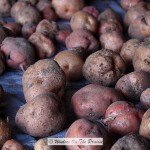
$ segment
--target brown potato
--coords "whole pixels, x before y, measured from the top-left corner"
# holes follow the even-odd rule
[[[115,88],[123,93],[124,95],[128,100],[129,101],[136,102],[140,100],[140,96],[143,91],[149,87],[150,87],[150,75],[148,73],[140,71],[135,71],[125,75],[119,79],[115,86]]]
[[[110,136],[107,131],[101,123],[95,122],[95,123],[85,119],[79,119],[74,122],[73,122],[67,131],[65,137],[68,138],[103,138],[103,145],[68,145],[66,146],[67,150],[108,150],[110,149],[111,141]]]
[[[125,42],[125,41],[122,34],[116,31],[109,31],[111,32],[107,32],[105,33],[100,36],[99,41],[100,41],[103,48],[111,50],[117,53],[120,53],[122,47],[124,42]]]
[[[144,111],[137,108],[131,103],[129,103],[125,101],[117,101],[113,103],[107,108],[105,115],[105,120],[103,121],[107,124],[108,128],[108,130],[112,133],[120,135],[125,135],[131,133],[138,133],[140,125],[144,112]]]
[[[90,84],[80,89],[72,96],[71,101],[73,109],[76,115],[80,118],[85,118],[89,120],[95,120],[99,119],[104,116],[106,110],[110,104],[116,101],[118,101],[125,100],[123,95],[115,89],[94,84]]]
[[[43,34],[39,32],[36,32],[32,34],[29,38],[30,39],[28,39],[31,44],[36,48],[36,52],[38,59],[42,59],[52,57],[56,52],[56,48],[53,41],[47,37]]]
[[[35,62],[35,52],[33,48],[29,42],[26,39],[22,38],[18,38],[8,37],[2,42],[1,47],[1,51],[5,54],[6,58],[6,62],[9,67],[16,69],[20,69],[24,71],[25,70],[32,64]]]
[[[52,0],[52,4],[55,10],[57,15],[61,18],[65,19],[70,20],[73,15],[78,11],[83,8],[85,4],[84,5],[84,0],[60,0],[62,1],[58,0]]]
[[[137,39],[131,39],[129,40],[122,45],[124,46],[122,46],[120,54],[123,59],[125,62],[127,66],[133,65],[132,64],[133,57],[137,49],[141,43],[141,41]]]
[[[62,51],[57,54],[54,59],[57,62],[64,72],[66,76],[66,80],[71,81],[76,81],[82,78],[83,74],[82,76],[82,70],[84,62],[84,52],[82,48],[72,48],[74,49]]]
[[[139,134],[144,137],[150,140],[150,107],[144,114],[143,119],[142,117],[142,121],[140,127]]]
[[[74,31],[66,38],[65,44],[66,42],[66,46],[68,49],[76,47],[81,47],[85,49],[86,50],[86,54],[88,55],[98,50],[99,48],[99,43],[97,39],[88,31],[83,29],[78,29]]]
[[[6,141],[3,146],[1,150],[26,150],[26,149],[23,145],[23,144],[16,140],[12,139],[7,141]]]
[[[56,61],[48,59],[38,60],[35,64],[32,65],[24,72],[22,80],[23,88],[24,95],[27,102],[32,100],[34,98],[40,94],[41,94],[44,92],[52,92],[56,94],[56,95],[60,97],[60,99],[64,96],[65,88],[65,82],[66,80],[64,72],[62,70]]]
[[[120,55],[110,50],[104,49],[102,49],[90,55],[86,60],[83,67],[83,76],[91,83],[107,86],[111,86],[115,84],[120,77],[122,76],[125,71],[125,69],[126,67],[124,62],[120,56]]]
[[[74,32],[76,29],[85,29],[93,33],[96,33],[98,29],[98,23],[97,19],[90,14],[83,11],[79,11],[77,12],[72,16],[70,22],[71,28]]]
[[[141,136],[137,134],[130,134],[126,135],[121,138],[112,146],[110,150],[124,150],[122,149],[127,150],[148,150],[150,149],[150,145],[148,140]]]
[[[26,133],[34,137],[44,137],[52,135],[57,133],[63,129],[66,123],[66,113],[65,108],[63,104],[60,100],[54,93],[49,92],[47,93],[43,93],[39,95],[37,95],[34,99],[23,106],[19,109],[16,115],[15,120],[16,123],[21,130]]]

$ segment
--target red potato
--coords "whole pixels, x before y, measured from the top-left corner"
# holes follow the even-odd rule
[[[108,108],[110,104],[116,101],[120,101],[125,100],[123,95],[115,89],[94,84],[90,84],[86,86],[77,91],[72,97],[71,100],[72,106],[75,113],[79,118],[85,118],[89,120],[95,120],[99,119],[105,115],[105,112],[107,108]]]
[[[90,14],[96,18],[98,18],[98,17],[100,13],[98,9],[95,8],[97,7],[91,6],[86,6],[81,10]]]
[[[41,33],[37,32],[34,33],[30,36],[28,40],[29,40],[29,41],[36,49],[35,53],[37,54],[38,59],[42,59],[52,57],[56,52],[56,48],[53,41]]]
[[[101,123],[92,122],[88,120],[84,119],[79,119],[77,120],[71,124],[71,125],[68,129],[65,136],[67,138],[103,138],[103,145],[72,145],[68,145],[66,146],[67,150],[109,150],[111,145],[111,140],[110,136],[107,131]]]
[[[131,133],[138,133],[140,125],[144,112],[144,111],[141,110],[137,108],[131,103],[129,103],[125,101],[118,101],[113,103],[107,108],[105,115],[105,118],[104,123],[105,121],[108,126],[108,130],[112,133],[120,135],[125,135]]]
[[[76,47],[81,47],[85,49],[86,50],[86,54],[88,55],[98,50],[99,48],[99,43],[97,39],[88,31],[83,29],[78,29],[74,31],[66,38],[65,44],[66,42],[66,46],[68,49]]]
[[[150,75],[148,73],[141,71],[135,71],[125,75],[119,79],[115,86],[116,89],[122,92],[127,99],[132,102],[136,102],[140,100],[140,96],[142,92],[146,89],[150,87]]]
[[[8,37],[2,42],[1,47],[1,51],[5,54],[6,60],[6,64],[10,67],[15,69],[19,69],[26,70],[29,66],[35,62],[35,52],[33,48],[29,42],[26,39],[22,38],[18,38]]]

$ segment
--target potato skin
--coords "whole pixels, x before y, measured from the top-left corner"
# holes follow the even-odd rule
[[[24,95],[27,102],[30,101],[38,95],[43,93],[44,92],[52,92],[59,96],[60,98],[60,99],[64,96],[66,80],[64,72],[62,70],[56,61],[48,59],[38,60],[35,64],[32,65],[24,72],[22,80],[23,88]]]
[[[115,84],[117,81],[122,75],[125,71],[125,69],[126,67],[124,62],[120,56],[120,55],[110,50],[104,49],[102,49],[90,55],[86,60],[83,67],[83,76],[91,83],[107,86],[111,86]]]
[[[76,29],[85,29],[93,33],[96,33],[98,28],[98,22],[95,17],[94,17],[90,14],[83,11],[79,11],[77,12],[72,16],[70,22],[71,28],[74,32]]]
[[[129,134],[127,135],[126,135],[121,138],[112,146],[110,150],[123,150],[121,149],[128,150],[148,150],[150,149],[150,145],[148,140],[137,134]]]
[[[83,8],[85,4],[84,5],[84,0],[60,0],[62,1],[58,0],[52,0],[52,5],[54,8],[56,12],[56,13],[60,18],[70,20],[73,15],[74,14],[78,11]]]
[[[26,150],[22,143],[20,143],[20,142],[13,139],[6,141],[3,146],[2,149],[3,150]]]
[[[110,104],[116,101],[118,101],[125,100],[123,94],[119,92],[116,90],[112,88],[102,86],[94,84],[90,84],[80,89],[72,96],[71,101],[73,109],[76,115],[80,118],[85,118],[89,120],[95,120],[99,119],[104,116],[106,110]]]
[[[140,100],[140,96],[143,91],[149,87],[150,87],[150,75],[148,73],[141,71],[135,71],[125,75],[119,79],[115,86],[116,89],[122,92],[127,99],[132,102],[136,102]]]
[[[83,29],[78,29],[74,31],[66,38],[65,44],[66,42],[66,46],[68,49],[76,47],[81,47],[85,49],[86,50],[86,54],[88,55],[98,50],[99,48],[99,43],[97,39],[88,31]]]
[[[73,145],[69,146],[69,145],[66,146],[67,150],[108,150],[110,149],[111,139],[110,141],[110,136],[107,131],[101,123],[95,123],[90,121],[86,119],[79,119],[77,120],[71,124],[71,125],[68,129],[65,136],[67,138],[103,138],[103,145],[97,145],[99,146],[93,145],[83,145],[81,146],[77,145]]]
[[[56,133],[57,133],[63,129],[66,123],[66,112],[63,104],[58,97],[54,94],[50,92],[48,93],[44,93],[37,96],[31,101],[26,104],[19,109],[16,115],[15,120],[16,123],[21,130],[26,133],[34,137],[44,137],[52,135]]]
[[[106,124],[108,125],[108,130],[112,133],[114,133],[120,135],[125,135],[131,133],[138,133],[140,125],[144,111],[137,108],[131,103],[129,103],[125,101],[117,101],[113,103],[107,108],[105,115],[105,119],[107,120]]]

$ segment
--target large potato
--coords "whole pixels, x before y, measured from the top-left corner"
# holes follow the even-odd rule
[[[72,97],[71,100],[73,109],[76,115],[80,118],[85,118],[89,120],[95,120],[99,119],[104,116],[106,110],[110,104],[116,101],[118,101],[125,100],[122,94],[116,90],[115,89],[94,84],[90,84],[86,86],[77,91]]]
[[[32,136],[37,137],[44,137],[52,135],[56,133],[57,133],[63,129],[66,123],[66,112],[64,106],[58,97],[54,94],[50,92],[49,93],[45,93],[38,95],[31,101],[26,104],[19,109],[16,115],[15,121],[16,123],[22,131]]]
[[[83,67],[83,76],[91,83],[107,86],[111,86],[115,84],[120,77],[122,76],[125,71],[125,69],[126,67],[124,62],[120,56],[120,55],[110,50],[104,49],[102,49],[90,55],[86,60]]]
[[[135,71],[125,75],[119,79],[115,86],[115,88],[123,93],[128,100],[129,101],[135,102],[140,100],[140,96],[143,91],[149,87],[150,87],[150,74],[147,73],[142,71]]]
[[[38,60],[35,64],[32,65],[24,72],[22,80],[23,88],[24,95],[27,102],[30,101],[38,95],[43,93],[44,92],[52,92],[59,96],[61,99],[64,95],[65,85],[66,78],[64,73],[56,61],[48,59]]]
[[[67,20],[71,19],[72,16],[78,11],[83,8],[85,4],[84,5],[84,0],[60,0],[62,1],[58,0],[52,0],[52,4],[57,14],[60,18],[67,19]]]

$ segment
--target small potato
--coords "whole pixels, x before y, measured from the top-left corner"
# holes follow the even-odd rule
[[[101,123],[95,122],[95,123],[85,119],[79,119],[77,120],[71,124],[71,125],[68,129],[65,136],[67,138],[103,138],[103,145],[71,145],[66,145],[67,150],[109,150],[110,148],[111,143],[110,136],[107,131]]]
[[[65,125],[67,120],[66,117],[66,113],[64,105],[62,103],[58,97],[54,94],[50,92],[49,93],[45,93],[38,95],[31,101],[26,104],[19,109],[16,115],[15,120],[16,123],[21,130],[26,133],[34,137],[44,137],[52,135],[57,133],[63,129]]]
[[[141,2],[139,3],[128,10],[126,14],[125,15],[124,19],[124,23],[126,27],[130,27],[128,26],[133,22],[131,21],[135,22],[134,21],[137,17],[142,15],[147,11],[149,10],[149,5],[150,7],[149,3],[143,2]]]
[[[86,6],[81,10],[90,14],[96,18],[98,18],[98,17],[100,13],[98,9],[95,8],[97,7],[91,6]]]
[[[139,71],[144,71],[150,73],[150,38],[148,38],[147,41],[142,42],[139,46],[134,54],[133,59],[133,64],[134,70]]]
[[[78,29],[74,31],[66,38],[65,44],[66,42],[66,46],[68,49],[76,47],[81,47],[85,49],[86,50],[86,54],[88,55],[98,50],[99,48],[99,43],[97,39],[88,31],[83,29]]]
[[[65,147],[66,146],[60,146],[52,145],[48,145],[48,138],[44,138],[39,140],[35,143],[34,150],[66,150]],[[50,141],[50,138],[49,139]]]
[[[3,146],[1,150],[26,150],[22,143],[20,143],[20,142],[13,139],[6,141]]]
[[[82,48],[72,48],[74,49],[62,51],[57,54],[54,59],[59,65],[64,72],[66,76],[66,80],[71,81],[76,81],[82,78],[83,74],[82,76],[82,70],[84,62],[84,52]]]
[[[56,12],[56,13],[60,18],[70,20],[71,18],[75,13],[83,8],[85,4],[84,5],[84,0],[60,0],[62,1],[58,0],[52,0],[52,5],[54,8]]]
[[[9,22],[11,23],[7,23],[2,26],[7,29],[8,29],[8,30],[10,33],[10,35],[16,37],[20,35],[21,33],[21,25],[18,25],[20,24],[13,22]]]
[[[65,90],[64,90],[65,88],[66,80],[64,72],[62,70],[56,61],[48,59],[38,60],[35,64],[32,65],[24,72],[22,80],[23,88],[24,95],[27,102],[30,101],[37,96],[45,92],[52,92],[56,94],[60,99],[64,96]]]
[[[126,10],[126,11],[130,9],[132,7],[136,5],[143,0],[121,0],[121,4],[122,8]]]
[[[27,24],[23,25],[22,29],[22,33],[23,37],[25,37],[27,40],[36,30],[36,25],[32,23],[33,24]]]
[[[99,39],[99,42],[100,40],[102,46],[104,49],[108,49],[113,51],[117,53],[120,53],[122,47],[124,42],[125,42],[125,41],[122,34],[116,31],[109,31],[111,32],[107,32],[101,35]]]
[[[16,69],[20,69],[24,71],[25,70],[32,64],[34,63],[35,59],[35,52],[33,48],[29,42],[26,39],[22,38],[18,38],[8,37],[2,42],[1,47],[1,51],[5,54],[6,60],[6,64],[10,67]]]
[[[116,89],[122,92],[127,99],[132,102],[136,102],[140,100],[140,96],[142,92],[146,89],[150,87],[150,75],[148,73],[141,71],[135,71],[125,75],[119,79],[115,86]]]
[[[150,107],[144,114],[143,119],[142,117],[142,121],[140,127],[139,134],[144,137],[150,140]]]
[[[74,32],[76,29],[85,29],[93,33],[96,33],[98,29],[98,22],[95,17],[94,17],[90,14],[83,11],[79,11],[77,12],[72,16],[70,22],[71,28]]]
[[[108,130],[112,133],[120,135],[125,135],[131,133],[138,133],[140,125],[144,111],[141,110],[137,108],[131,103],[129,103],[125,101],[117,101],[113,103],[107,108],[105,115],[105,118],[104,123],[105,121],[108,126]]]
[[[121,138],[112,146],[110,150],[148,150],[150,149],[150,145],[148,140],[141,136],[137,134],[129,134],[127,135],[126,135]]]
[[[120,56],[120,55],[110,50],[104,49],[102,49],[90,55],[86,60],[83,67],[83,76],[91,83],[107,86],[111,86],[115,84],[120,77],[122,76],[125,71],[125,69],[126,67],[124,62]]]
[[[36,48],[36,52],[38,59],[42,59],[52,57],[56,52],[56,48],[53,41],[47,37],[43,34],[39,32],[36,32],[32,34],[29,38],[30,39],[28,39],[31,44]]]
[[[129,40],[122,45],[124,46],[122,46],[120,54],[123,59],[125,62],[127,66],[133,65],[132,64],[133,57],[137,49],[141,43],[141,41],[137,39],[131,39]]]
[[[77,91],[72,97],[71,100],[72,106],[75,113],[79,118],[85,118],[89,120],[97,120],[104,116],[106,110],[110,104],[116,101],[118,101],[125,100],[122,94],[116,90],[115,89],[102,86],[94,84],[90,84],[86,86]]]
[[[57,23],[53,21],[49,21],[45,19],[41,21],[40,21],[36,28],[36,32],[42,33],[43,34],[51,39],[54,39],[58,31],[58,27]]]

